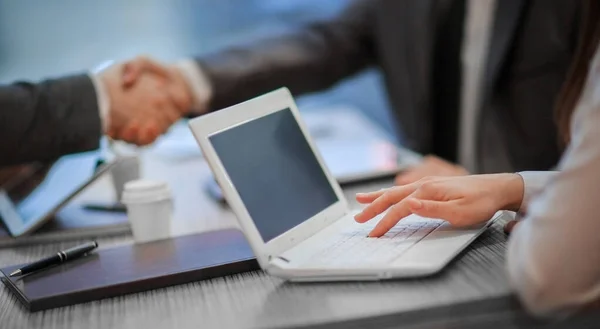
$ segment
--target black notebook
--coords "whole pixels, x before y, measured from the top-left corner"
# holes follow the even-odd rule
[[[22,265],[9,266],[0,270],[4,275],[2,281],[30,311],[36,311],[81,303],[116,296],[234,274],[259,269],[258,264],[243,234],[238,229],[226,229],[140,244],[128,245],[99,250],[79,259],[45,270],[20,277],[12,278],[7,275]]]

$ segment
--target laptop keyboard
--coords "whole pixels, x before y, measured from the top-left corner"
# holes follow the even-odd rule
[[[389,263],[400,256],[411,247],[442,224],[445,221],[430,219],[420,219],[416,220],[402,221],[383,236],[379,238],[371,238],[367,237],[368,233],[374,228],[375,224],[361,224],[352,225],[351,228],[340,232],[339,238],[333,238],[326,241],[310,259],[306,264],[307,265],[318,267],[327,266],[350,266],[358,263],[362,264],[369,263]]]

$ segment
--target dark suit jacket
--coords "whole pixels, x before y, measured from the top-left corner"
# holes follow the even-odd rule
[[[101,134],[101,125],[94,86],[87,75],[76,75],[57,79],[43,81],[36,84],[21,82],[0,87],[0,166],[35,161],[50,161],[69,153],[81,152],[97,148]]]
[[[383,72],[388,93],[394,112],[409,147],[422,153],[449,153],[440,136],[456,134],[456,127],[446,127],[434,124],[444,113],[444,106],[435,105],[436,89],[444,87],[434,85],[432,70],[434,51],[444,51],[435,46],[437,24],[443,20],[448,0],[364,0],[355,2],[335,20],[317,23],[291,34],[244,47],[239,47],[196,59],[207,75],[214,89],[211,109],[219,109],[286,85],[295,95],[322,90],[353,74],[373,65],[379,66]],[[554,100],[560,88],[574,51],[578,26],[580,0],[498,0],[485,78],[484,94],[479,116],[479,127],[485,127],[489,122],[497,121],[510,158],[511,168],[501,168],[507,171],[533,169],[543,170],[555,165],[561,153],[552,116]],[[479,157],[493,151],[479,145]]]

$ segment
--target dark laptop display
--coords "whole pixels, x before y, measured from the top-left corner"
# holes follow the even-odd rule
[[[226,171],[265,242],[270,240],[300,224],[338,201],[336,194],[323,171],[291,111],[286,109],[239,125],[213,135],[209,138]]]

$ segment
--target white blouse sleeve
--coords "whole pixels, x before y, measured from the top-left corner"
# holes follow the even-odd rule
[[[510,282],[525,305],[530,311],[542,315],[554,315],[567,313],[600,298],[600,68],[597,53],[580,100],[571,122],[572,139],[559,166],[560,172],[555,174],[542,191],[529,205],[525,219],[514,231],[508,243],[507,264]]]
[[[555,171],[529,171],[525,172],[520,172],[519,174],[523,180],[524,186],[524,193],[522,202],[519,211],[522,212],[526,212],[528,206],[532,199],[537,195],[542,192],[544,188],[549,182],[559,172]]]

